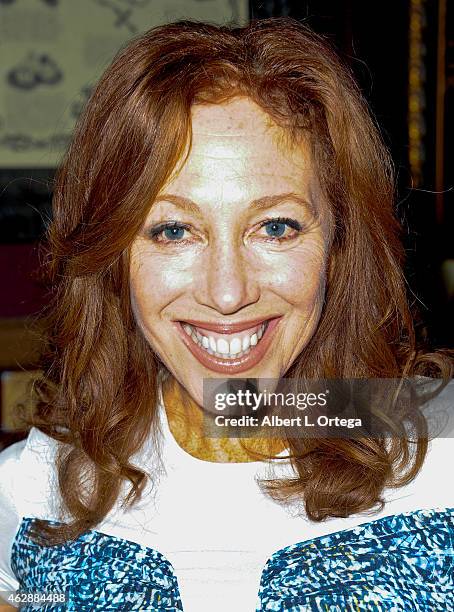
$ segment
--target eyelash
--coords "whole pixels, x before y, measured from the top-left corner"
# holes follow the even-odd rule
[[[259,228],[261,228],[272,223],[281,223],[286,225],[297,231],[298,235],[302,232],[303,226],[296,220],[291,218],[285,217],[273,217],[265,219],[260,225]],[[280,243],[295,238],[295,236],[290,236],[286,237],[269,237],[268,241],[274,242],[278,242]]]
[[[190,231],[191,227],[187,224],[176,221],[162,223],[149,230],[148,234],[151,239],[156,242],[163,242],[167,243],[175,242],[175,244],[185,244],[186,240],[175,240],[159,241],[158,238],[166,229],[181,229]],[[273,223],[285,224],[295,230],[299,235],[302,231],[303,227],[297,220],[286,217],[270,217],[261,222],[259,229]],[[276,242],[280,243],[295,238],[295,236],[287,237],[270,237],[266,241]]]
[[[157,237],[167,229],[174,229],[172,228],[179,229],[189,230],[191,229],[189,225],[177,221],[168,222],[162,223],[149,230],[149,235],[152,240],[158,242]],[[179,243],[186,241],[180,239]]]

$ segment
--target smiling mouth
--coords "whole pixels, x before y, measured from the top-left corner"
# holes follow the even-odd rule
[[[183,342],[197,360],[208,369],[221,373],[228,374],[239,373],[252,368],[261,361],[270,345],[277,325],[282,316],[274,317],[269,319],[250,323],[249,328],[242,324],[227,324],[223,325],[208,324],[204,327],[180,320],[177,324]]]
[[[265,321],[259,325],[254,326],[253,328],[232,334],[219,334],[202,329],[186,323],[182,324],[184,331],[192,340],[196,344],[210,355],[227,360],[234,360],[249,354],[260,342],[268,326],[269,321]]]

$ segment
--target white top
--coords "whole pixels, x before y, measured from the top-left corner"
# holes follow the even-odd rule
[[[421,509],[454,507],[454,492],[445,471],[453,462],[453,439],[439,438],[432,441],[427,459],[417,478],[406,487],[385,493],[386,504],[384,510],[373,515],[359,515],[314,524],[305,518],[301,504],[284,507],[264,495],[257,484],[255,477],[293,475],[290,463],[280,464],[256,462],[244,463],[212,463],[192,457],[178,445],[169,428],[165,410],[160,406],[159,417],[161,431],[154,442],[134,457],[134,463],[155,476],[155,486],[149,483],[139,504],[124,512],[117,504],[96,530],[158,550],[170,561],[175,571],[185,612],[250,612],[255,610],[261,573],[271,554],[291,544],[352,527],[393,514]],[[11,547],[22,518],[31,517],[59,520],[53,460],[57,443],[33,427],[27,439],[14,444],[0,454],[0,590],[15,590],[19,586],[10,566]]]

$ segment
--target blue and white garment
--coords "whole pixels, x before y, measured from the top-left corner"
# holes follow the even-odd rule
[[[262,493],[255,478],[292,475],[289,463],[213,463],[194,458],[177,445],[168,427],[164,408],[160,407],[160,432],[133,460],[153,476],[140,502],[126,511],[119,502],[96,528],[61,546],[41,547],[34,543],[28,533],[35,516],[53,522],[65,519],[59,513],[54,462],[56,443],[34,428],[26,439],[0,453],[0,591],[20,589],[20,593],[66,592],[69,601],[63,605],[43,605],[40,610],[100,611],[111,610],[210,612],[394,611],[454,611],[454,494],[449,469],[453,459],[453,440],[439,437],[432,442],[429,455],[418,477],[404,488],[386,492],[386,508],[374,516],[361,515],[314,524],[306,519],[300,505],[281,506]],[[30,604],[20,609],[28,611],[34,609]]]
[[[256,608],[257,612],[344,611],[423,611],[428,612],[454,610],[454,509],[448,510],[423,510],[391,516],[350,529],[288,546],[274,553],[263,569]],[[170,562],[157,550],[93,530],[84,534],[69,545],[45,548],[33,544],[27,534],[32,518],[26,518],[22,522],[12,548],[12,567],[23,592],[66,592],[67,604],[44,606],[45,610],[62,611],[123,610],[158,611],[183,610],[177,576]],[[237,601],[233,610],[243,610],[242,601]],[[218,610],[207,606],[203,610]]]

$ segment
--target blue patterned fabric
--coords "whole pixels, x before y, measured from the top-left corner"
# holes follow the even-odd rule
[[[85,612],[115,610],[128,611],[172,611],[182,610],[177,581],[170,563],[161,553],[133,542],[91,530],[68,544],[46,547],[35,544],[28,535],[33,518],[24,518],[13,543],[11,558],[11,566],[20,584],[20,592],[67,592],[67,604],[39,606],[42,612],[61,612],[66,611]],[[27,605],[21,610],[37,610],[31,605]],[[47,523],[57,524],[54,520]]]
[[[270,558],[263,572],[259,591],[261,603],[260,611],[287,612],[351,611],[388,612],[444,612],[454,610],[454,509],[445,511],[424,510],[391,516],[350,529],[293,545],[277,552]]]
[[[258,593],[259,603],[256,612],[359,612],[430,612],[454,610],[454,509],[440,511],[423,510],[386,517],[348,530],[338,532],[286,547],[273,554],[263,570]],[[34,544],[28,535],[33,518],[24,518],[13,543],[11,562],[22,592],[67,592],[69,602],[64,605],[45,605],[38,608],[44,612],[128,610],[155,612],[183,610],[177,580],[170,562],[159,552],[132,542],[91,530],[70,543],[46,548]],[[20,609],[28,611],[36,608],[26,606]]]

